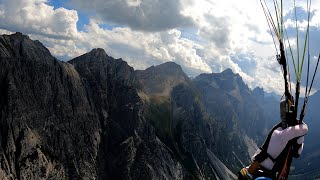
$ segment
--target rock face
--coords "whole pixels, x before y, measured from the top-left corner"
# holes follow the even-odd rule
[[[58,179],[178,179],[184,176],[185,168],[174,158],[166,146],[158,139],[152,126],[143,116],[145,109],[143,102],[139,96],[133,69],[121,60],[116,60],[107,56],[103,50],[96,49],[67,63],[56,60],[40,42],[31,40],[26,36],[18,33],[10,36],[0,36],[0,158],[0,179],[8,178],[21,179],[40,179],[45,178]]]
[[[144,91],[148,94],[153,95],[165,96],[169,96],[172,90],[176,85],[189,83],[190,85],[190,80],[179,65],[173,62],[167,62],[165,63],[155,67],[153,66],[145,70],[141,71],[140,70],[136,71],[139,81],[143,86]]]
[[[230,168],[235,172],[241,164],[237,158],[232,153],[235,148],[228,148],[241,146],[245,148],[245,142],[241,145],[238,140],[228,145],[224,142],[229,141],[228,134],[222,129],[217,120],[207,113],[201,99],[199,92],[182,70],[177,64],[170,62],[154,67],[149,68],[143,71],[137,71],[137,76],[145,92],[149,94],[150,116],[147,116],[153,123],[157,133],[164,143],[174,151],[176,156],[183,161],[179,161],[197,178],[210,179],[226,179],[235,178],[228,168]],[[249,160],[248,152],[242,154],[243,159]],[[218,161],[214,153],[224,160]],[[225,168],[222,162],[227,163]],[[164,118],[162,114],[167,114]],[[158,83],[155,89],[155,83]]]
[[[145,119],[143,115],[145,110],[144,104],[138,94],[138,84],[135,79],[135,71],[120,59],[116,60],[107,56],[103,49],[94,49],[89,53],[74,59],[70,61],[83,79],[84,83],[88,90],[88,96],[92,98],[91,103],[98,115],[100,124],[100,144],[98,158],[100,163],[95,166],[100,168],[98,177],[104,179],[108,178],[115,179],[178,179],[182,177],[183,168],[178,161],[174,159],[164,144],[157,138],[151,125]]]
[[[83,168],[82,174],[89,173],[90,169],[84,162],[79,162],[78,156],[82,156],[89,157],[89,153],[81,154],[78,150],[83,149],[82,145],[86,143],[84,138],[74,139],[79,136],[81,131],[73,132],[74,129],[82,129],[86,127],[86,117],[89,117],[91,112],[81,110],[85,108],[90,109],[85,98],[78,99],[81,103],[74,102],[74,96],[81,96],[84,90],[72,86],[77,83],[76,79],[68,79],[69,76],[65,70],[67,65],[59,62],[52,57],[46,48],[36,41],[32,41],[27,37],[17,33],[11,36],[0,36],[1,51],[0,72],[1,101],[0,108],[0,141],[1,139],[0,159],[1,163],[0,178],[9,177],[20,179],[41,178],[54,178],[75,175],[78,169]],[[88,128],[96,129],[96,123],[89,123]],[[86,132],[80,136],[85,138],[88,132]],[[88,149],[89,152],[94,153],[92,149]]]
[[[263,91],[259,93],[253,93],[247,86],[242,79],[238,74],[234,74],[230,69],[228,69],[221,73],[202,74],[193,79],[193,82],[202,94],[202,99],[209,113],[223,121],[219,123],[222,124],[227,131],[234,132],[244,130],[244,133],[256,139],[256,140],[264,136],[262,133],[265,129],[269,127],[264,124],[268,121],[264,115],[263,109],[260,105],[264,102],[259,102],[259,99],[263,99]]]

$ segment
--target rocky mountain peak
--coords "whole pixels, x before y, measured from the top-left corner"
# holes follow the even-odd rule
[[[264,89],[258,86],[257,88],[256,86],[255,90],[254,88],[252,92],[254,96],[258,102],[263,102],[265,94]]]
[[[100,48],[97,48],[93,49],[89,52],[82,55],[76,58],[69,61],[71,63],[73,63],[77,61],[80,63],[81,62],[85,62],[96,61],[94,62],[100,61],[104,61],[105,59],[109,59],[109,57],[106,53],[104,49]]]
[[[225,69],[223,72],[222,70],[222,74],[229,75],[234,75],[233,71],[229,68]]]
[[[181,66],[177,64],[174,62],[166,62],[157,66],[158,69],[163,69],[178,71],[182,71],[182,70]]]
[[[115,59],[112,57],[107,55],[104,49],[100,48],[95,48],[97,49],[93,49],[88,53],[84,54],[69,61],[68,62],[74,66],[80,73],[86,76],[91,76],[96,78],[100,84],[104,84],[104,81],[111,76],[118,80],[123,80],[123,83],[127,85],[134,83],[135,79],[135,73],[133,68],[129,66],[126,62],[121,59]]]
[[[186,76],[182,69],[180,65],[179,65],[174,62],[165,62],[165,63],[155,66],[151,66],[151,67],[146,69],[145,71],[151,73],[151,72],[156,73],[160,73],[161,75],[170,76]]]
[[[199,83],[203,83],[217,89],[223,89],[223,90],[233,94],[238,94],[239,97],[245,94],[245,95],[250,94],[250,90],[243,80],[239,74],[234,74],[232,70],[228,68],[224,71],[220,73],[202,74],[201,74],[195,78],[194,79],[193,81],[198,81]]]
[[[105,50],[101,48],[96,48],[92,49],[89,53],[89,54],[102,55],[106,54]]]
[[[144,88],[145,91],[150,94],[155,94],[167,96],[169,95],[173,87],[179,84],[189,82],[190,80],[186,74],[182,70],[181,66],[173,62],[167,62],[157,66],[153,66],[147,69],[142,71],[140,70],[136,71],[136,73],[137,77]]]
[[[241,76],[237,73],[235,73],[229,68],[227,68],[227,69],[223,71],[220,73],[218,74],[222,77],[220,78],[232,78],[237,81],[241,82],[242,81],[243,83],[243,80]]]
[[[258,86],[257,87],[252,90],[254,91],[252,91],[255,95],[264,97],[264,89]]]
[[[29,59],[41,59],[50,58],[51,56],[50,52],[49,51],[43,44],[38,41],[34,41],[30,39],[27,35],[23,35],[22,33],[18,32],[17,33],[10,35],[4,35],[0,36],[0,56],[5,57],[29,57]]]
[[[14,37],[15,41],[18,41],[25,38],[28,39],[30,39],[28,35],[23,34],[20,32],[15,32],[17,33],[9,34],[3,34],[2,36],[10,37]]]

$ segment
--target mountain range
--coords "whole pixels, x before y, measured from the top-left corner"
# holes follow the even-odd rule
[[[267,94],[262,88],[258,87],[252,90],[245,84],[239,74],[234,74],[230,68],[220,73],[202,74],[191,79],[185,74],[180,66],[173,62],[168,62],[142,70],[135,70],[122,59],[115,59],[107,55],[103,49],[96,49],[66,62],[57,60],[41,42],[32,40],[19,32],[12,35],[0,35],[0,179],[10,178],[17,179],[234,179],[238,170],[250,163],[250,158],[273,125],[279,121],[279,99]],[[319,143],[311,143],[310,139],[306,138],[306,156],[302,156],[294,165],[293,175],[316,171]],[[318,126],[317,120],[316,102],[319,92],[310,97],[309,112],[306,117],[312,126]],[[314,137],[318,135],[317,131],[310,128],[310,136]],[[311,177],[320,177],[316,172]]]

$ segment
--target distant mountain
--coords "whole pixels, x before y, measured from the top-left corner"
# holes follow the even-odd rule
[[[265,99],[266,93],[263,88],[259,87],[256,87],[256,88],[252,90],[252,92],[254,95],[256,99],[256,101],[260,102],[260,103],[264,101]]]
[[[220,123],[225,124],[225,128],[229,131],[237,131],[244,130],[247,135],[257,140],[260,139],[262,142],[263,132],[272,126],[268,124],[269,119],[264,115],[266,115],[264,107],[264,91],[261,89],[256,89],[252,92],[243,81],[239,74],[234,74],[230,68],[221,73],[203,74],[196,77],[193,82],[202,95],[202,99],[209,113],[222,120]]]
[[[158,66],[149,68],[143,71],[136,71],[137,77],[148,97],[149,111],[147,118],[153,123],[159,138],[170,148],[185,167],[197,177],[206,179],[210,178],[227,179],[234,178],[234,176],[228,168],[232,168],[236,164],[240,165],[238,159],[235,159],[231,149],[226,146],[223,148],[219,148],[225,145],[226,138],[223,134],[227,135],[213,117],[208,115],[200,99],[200,94],[194,86],[191,81],[182,70],[180,66],[173,62],[169,62]],[[215,154],[220,154],[227,156],[230,160],[226,167],[222,162],[227,161],[218,159]],[[235,142],[231,143],[239,145]]]
[[[274,93],[269,93],[265,92],[263,88],[259,87],[257,87],[252,91],[254,96],[254,97],[257,102],[257,103],[264,114],[263,116],[264,116],[266,120],[264,126],[268,130],[280,121],[280,106],[279,101],[280,103],[280,97],[279,97]],[[267,133],[265,130],[264,135],[264,137]]]
[[[146,93],[156,95],[169,96],[172,90],[176,85],[183,84],[190,84],[190,80],[188,76],[184,73],[181,67],[177,64],[173,62],[167,62],[165,63],[157,66],[153,66],[142,71],[140,70],[136,71],[136,74],[138,78],[140,83],[143,85],[143,89]]]

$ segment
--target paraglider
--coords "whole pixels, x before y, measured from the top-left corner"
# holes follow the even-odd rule
[[[299,157],[303,148],[303,136],[307,133],[308,129],[307,125],[303,123],[303,120],[305,115],[309,97],[317,71],[320,58],[320,54],[319,54],[316,66],[313,75],[310,86],[309,85],[310,55],[309,50],[309,36],[311,0],[307,0],[307,6],[306,8],[308,13],[307,22],[307,27],[304,36],[302,55],[300,54],[299,39],[299,30],[297,22],[296,1],[293,0],[295,16],[296,43],[296,55],[293,51],[284,22],[284,5],[282,0],[274,0],[270,3],[273,4],[273,15],[265,0],[260,0],[263,12],[266,18],[276,51],[276,57],[281,67],[283,74],[285,92],[283,98],[280,103],[280,108],[281,122],[278,124],[271,130],[264,143],[252,158],[253,162],[248,167],[240,169],[238,179],[287,179],[290,171],[291,162],[293,157]],[[308,61],[306,86],[304,102],[299,117],[298,114],[298,109],[300,93],[300,87],[302,74],[304,63],[306,59]],[[292,96],[292,93],[289,64],[286,56],[288,52],[289,51],[293,66],[296,80],[295,97]]]

